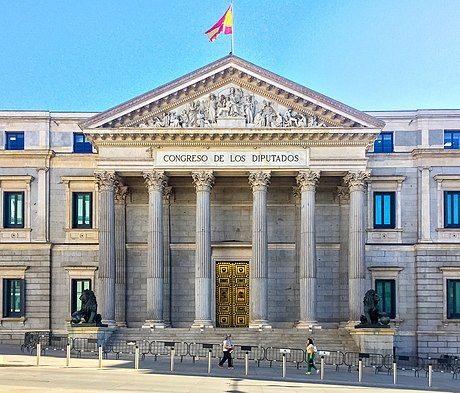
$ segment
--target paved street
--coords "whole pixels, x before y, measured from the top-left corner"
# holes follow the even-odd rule
[[[96,357],[80,359],[72,358],[70,368],[65,367],[65,360],[63,352],[53,353],[54,356],[42,356],[40,366],[36,367],[36,357],[20,353],[17,346],[0,346],[1,359],[0,376],[0,392],[103,392],[113,391],[124,392],[216,392],[248,393],[255,392],[271,392],[283,390],[289,392],[338,392],[342,393],[353,392],[415,392],[428,390],[427,381],[423,374],[419,377],[414,377],[412,372],[399,372],[398,389],[392,388],[392,377],[384,373],[374,374],[372,369],[365,369],[363,384],[358,384],[356,372],[348,373],[345,366],[337,372],[331,368],[326,370],[325,381],[321,382],[318,375],[305,376],[305,369],[297,369],[291,366],[287,368],[287,380],[282,381],[280,364],[276,364],[270,368],[265,364],[258,368],[255,363],[250,363],[250,376],[245,378],[243,362],[237,360],[234,370],[218,369],[213,358],[211,377],[207,375],[207,362],[204,358],[194,363],[188,357],[182,363],[176,358],[174,374],[169,371],[169,359],[162,358],[155,362],[151,356],[141,362],[141,369],[137,371],[133,369],[133,359],[103,359],[103,369],[98,369],[98,361]],[[460,381],[452,379],[452,375],[436,373],[433,377],[433,390],[447,392],[460,392]],[[421,390],[409,390],[417,388]]]

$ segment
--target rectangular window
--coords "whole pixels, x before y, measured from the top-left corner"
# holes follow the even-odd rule
[[[378,295],[380,296],[379,309],[384,312],[387,313],[390,318],[393,319],[396,317],[396,299],[395,284],[395,280],[389,279],[376,279],[375,282],[375,289]]]
[[[395,229],[395,192],[373,192],[374,204],[374,229]]]
[[[24,132],[6,132],[6,138],[5,149],[8,150],[24,150]]]
[[[444,148],[447,149],[460,149],[460,130],[448,130],[444,131]]]
[[[91,280],[89,279],[72,279],[71,282],[71,313],[73,313],[81,309],[81,302],[80,297],[83,291],[87,289],[91,290]]]
[[[24,228],[24,192],[4,192],[4,228]]]
[[[447,279],[447,319],[460,319],[460,279]]]
[[[87,140],[86,136],[82,133],[74,133],[73,136],[73,152],[76,153],[92,153],[92,144]]]
[[[444,228],[460,228],[460,191],[444,191]]]
[[[392,153],[393,151],[393,132],[381,132],[380,134],[374,142],[374,153]]]
[[[22,279],[3,279],[3,316],[13,318],[17,317],[21,317],[25,315],[25,281]]]
[[[92,229],[92,192],[73,192],[72,195],[73,199],[72,204],[72,228],[79,229]]]

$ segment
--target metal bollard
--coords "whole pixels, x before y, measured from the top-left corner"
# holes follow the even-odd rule
[[[323,380],[324,378],[324,356],[321,356],[320,371],[320,379]]]
[[[396,361],[393,361],[393,384],[397,385],[397,365]]]
[[[66,347],[66,367],[69,367],[70,365],[71,349],[71,347],[69,343],[68,343]]]
[[[211,374],[211,363],[212,355],[212,351],[211,348],[208,352],[208,366],[207,373],[210,374]]]
[[[134,363],[134,367],[137,371],[139,368],[139,348],[137,345],[135,348],[135,356]]]
[[[248,352],[246,352],[245,355],[245,373],[246,377],[248,375],[249,367],[249,363]]]
[[[362,359],[359,359],[358,366],[358,382],[362,382],[363,372],[363,370]]]
[[[41,344],[39,341],[36,346],[37,365],[38,366],[40,365],[41,351]]]
[[[174,370],[174,358],[175,348],[173,347],[171,348],[170,357],[170,371],[173,372]]]
[[[286,355],[284,352],[283,355],[282,362],[283,360],[282,367],[282,377],[285,378],[286,378]]]
[[[103,346],[99,345],[98,350],[98,368],[101,369],[102,367],[102,360],[103,354],[102,347]]]
[[[431,387],[432,385],[432,365],[430,364],[428,368],[428,386]]]

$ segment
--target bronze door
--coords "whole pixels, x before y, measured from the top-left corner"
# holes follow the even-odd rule
[[[218,262],[216,265],[216,315],[217,327],[248,327],[249,317],[249,266],[248,262]]]

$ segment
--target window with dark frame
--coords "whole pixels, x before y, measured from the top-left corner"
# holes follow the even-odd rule
[[[77,229],[92,229],[92,192],[72,192],[72,228]]]
[[[24,150],[24,132],[6,132],[6,137],[5,150]]]
[[[17,318],[25,316],[25,279],[3,279],[3,317],[10,318]]]
[[[373,224],[374,229],[395,229],[395,192],[373,192],[374,211]]]
[[[447,319],[460,319],[460,279],[447,279]]]
[[[444,228],[460,228],[460,191],[444,191]]]
[[[380,297],[379,307],[381,311],[387,313],[391,320],[396,318],[396,299],[395,284],[395,280],[391,279],[375,279],[375,289],[377,293]]]
[[[460,149],[460,130],[445,130],[444,133],[444,149]]]
[[[374,142],[374,153],[391,153],[394,151],[393,144],[393,132],[381,132],[377,138]]]
[[[84,290],[88,289],[91,290],[91,280],[89,279],[72,279],[71,282],[71,313],[73,313],[81,309],[81,302],[80,297]]]
[[[73,152],[76,153],[92,153],[92,144],[91,144],[83,133],[74,133],[73,136]]]
[[[3,228],[24,228],[24,192],[4,192],[4,201]]]

